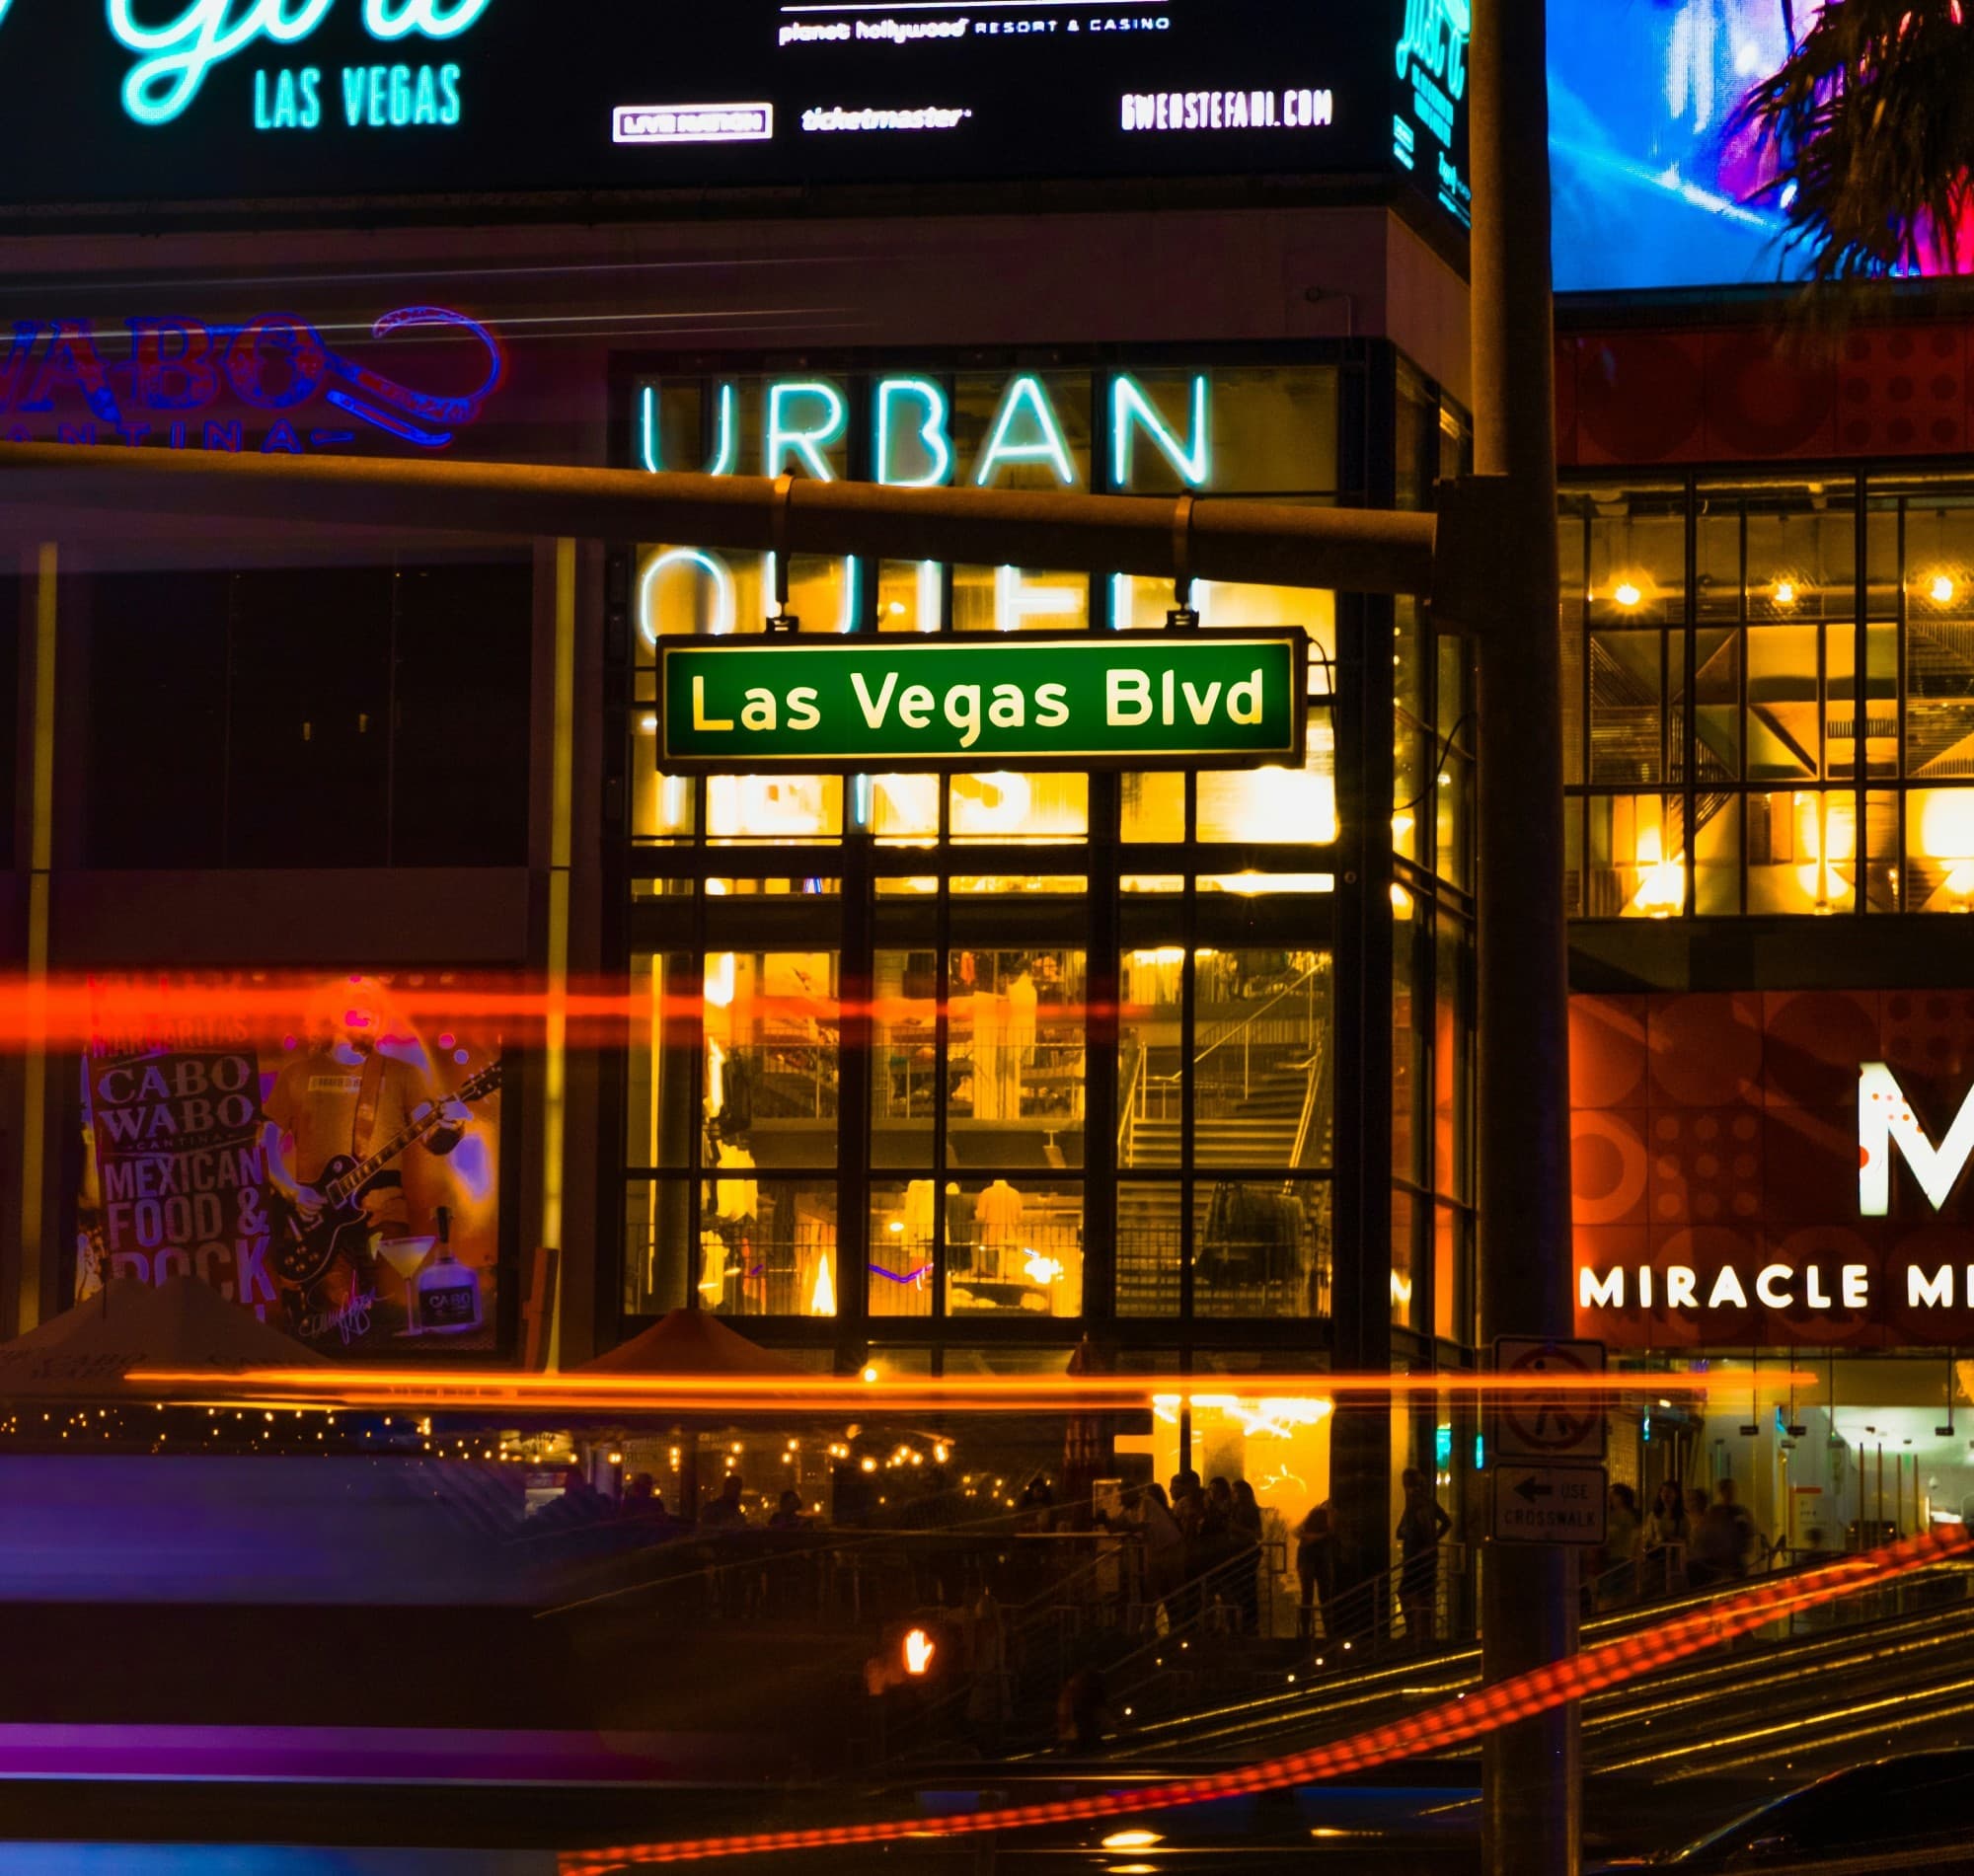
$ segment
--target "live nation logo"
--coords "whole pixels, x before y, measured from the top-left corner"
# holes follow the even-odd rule
[[[126,445],[297,455],[351,446],[370,431],[418,449],[442,450],[474,422],[506,377],[505,350],[493,329],[459,311],[424,305],[399,308],[374,321],[367,338],[379,343],[411,331],[426,341],[452,335],[458,342],[420,348],[427,357],[444,357],[461,390],[424,390],[401,381],[332,345],[312,323],[297,315],[275,311],[231,325],[181,316],[138,316],[106,327],[84,318],[19,321],[0,335],[0,432],[10,442]]]

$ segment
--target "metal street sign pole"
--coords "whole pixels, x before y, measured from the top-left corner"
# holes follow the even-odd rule
[[[1460,609],[1454,592],[1434,593],[1436,517],[1195,496],[1165,498],[951,488],[527,465],[324,458],[294,459],[131,447],[0,444],[0,505],[25,504],[431,530],[525,538],[568,538],[990,565],[1014,565],[1431,597],[1443,615]],[[26,539],[51,539],[43,516],[39,533],[18,512],[9,518]]]
[[[1474,190],[1472,300],[1477,474],[1492,481],[1500,519],[1490,570],[1495,627],[1479,630],[1479,1011],[1481,1335],[1565,1338],[1571,1333],[1561,738],[1546,33],[1542,0],[1478,0],[1473,10],[1471,133]],[[1573,1703],[1490,1734],[1483,1755],[1483,1865],[1489,1876],[1574,1876],[1580,1861],[1580,1733]],[[1490,1683],[1565,1658],[1576,1646],[1575,1557],[1562,1544],[1487,1545],[1481,1560],[1482,1678]]]

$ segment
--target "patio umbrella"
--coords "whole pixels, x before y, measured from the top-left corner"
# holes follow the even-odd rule
[[[634,1338],[575,1370],[579,1373],[702,1378],[798,1376],[808,1372],[791,1358],[753,1343],[709,1312],[678,1308]],[[688,1522],[697,1523],[699,1503],[698,1419],[680,1422],[682,1455],[679,1510]]]
[[[134,1370],[159,1369],[229,1378],[253,1369],[327,1366],[326,1359],[259,1318],[199,1279],[181,1275],[155,1286],[136,1279],[111,1279],[98,1295],[0,1347],[0,1397],[90,1396],[113,1398],[125,1396],[124,1378]]]
[[[762,1377],[802,1375],[808,1372],[792,1359],[751,1342],[708,1311],[679,1309],[616,1349],[581,1366],[574,1373],[694,1377]]]

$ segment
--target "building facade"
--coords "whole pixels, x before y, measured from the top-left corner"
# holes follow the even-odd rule
[[[85,511],[35,513],[8,593],[6,971],[57,1013],[5,1058],[4,1293],[19,1327],[68,1306],[100,1276],[196,1274],[349,1359],[517,1361],[552,1315],[564,1364],[614,1345],[673,1307],[713,1310],[821,1370],[1059,1372],[1085,1337],[1121,1366],[1229,1376],[1222,1406],[1158,1418],[1134,1464],[1246,1469],[1286,1520],[1330,1489],[1326,1370],[1462,1368],[1474,1359],[1471,744],[1464,659],[1405,607],[1325,592],[1197,586],[1202,627],[1298,626],[1310,639],[1308,764],[1301,772],[663,776],[652,739],[655,647],[672,636],[762,633],[777,569],[683,542],[570,544]],[[102,237],[19,236],[10,245],[11,436],[93,448],[389,454],[1418,507],[1465,458],[1463,284],[1437,234],[1400,205],[1079,207],[1045,213],[178,233],[142,255]],[[1165,630],[1174,586],[1020,569],[796,560],[786,585],[803,634]],[[334,1053],[352,1009],[437,1097],[474,1086],[460,1146],[427,1135],[405,1150],[379,1241],[403,1248],[340,1279],[282,1265],[260,1186],[314,1170],[301,1111],[374,1152],[361,1062]],[[1432,1459],[1456,1492],[1448,1418],[1424,1407],[1361,1427],[1362,1529],[1380,1544],[1396,1466]],[[477,1275],[473,1332],[419,1341],[419,1287],[449,1258]],[[1309,1376],[1297,1412],[1260,1416],[1242,1374]],[[259,1092],[229,1123],[187,1090],[201,1076]],[[593,1017],[544,1021],[542,996],[562,984]],[[166,978],[182,993],[168,1020],[137,993]],[[540,1245],[562,1250],[558,1291],[543,1296]]]
[[[1807,342],[1777,329],[1778,302],[1722,294],[1698,307],[1617,320],[1593,302],[1566,320],[1561,347],[1563,644],[1566,663],[1578,1321],[1638,1364],[1745,1369],[1749,1390],[1701,1423],[1642,1414],[1626,1427],[1620,1463],[1643,1482],[1734,1476],[1769,1542],[1786,1552],[1838,1547],[1962,1516],[1974,1487],[1965,1412],[1970,1237],[1963,1115],[1974,1042],[1958,924],[1969,900],[1969,556],[1964,311],[1933,295]]]

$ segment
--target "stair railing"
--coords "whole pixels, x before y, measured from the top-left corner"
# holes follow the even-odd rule
[[[1290,1163],[1293,1168],[1301,1170],[1306,1163],[1306,1156],[1321,1104],[1327,1058],[1323,1037],[1319,1035],[1316,1054],[1308,1077]],[[1294,1192],[1294,1181],[1287,1181],[1284,1186],[1285,1192]]]
[[[1117,1145],[1117,1163],[1121,1167],[1133,1163],[1132,1135],[1147,1078],[1147,1068],[1150,1051],[1141,1044],[1137,1048],[1129,1082],[1120,1104],[1120,1117]]]
[[[1329,966],[1326,959],[1310,966],[1288,985],[1234,1022],[1194,1054],[1191,1065],[1195,1070],[1238,1036],[1243,1039],[1243,1099],[1252,1095],[1252,1044],[1254,1025],[1287,1000],[1312,987]],[[1140,1047],[1120,1105],[1118,1163],[1128,1163],[1131,1133],[1155,1083],[1164,1094],[1177,1088],[1183,1073],[1155,1077],[1149,1071],[1150,1048]],[[1312,1058],[1312,1067],[1320,1069],[1322,1034],[1317,1025],[1313,994],[1309,1013],[1309,1026],[1316,1034],[1318,1055]],[[1306,1097],[1304,1127],[1308,1126],[1313,1097]],[[1312,1075],[1312,1091],[1320,1080],[1320,1072]],[[1298,1162],[1302,1143],[1299,1133]]]
[[[1192,1059],[1195,1070],[1239,1034],[1243,1039],[1243,1095],[1245,1099],[1252,1091],[1251,1061],[1253,1026],[1283,1002],[1302,991],[1328,967],[1326,960],[1311,966],[1291,983],[1226,1028],[1223,1033],[1197,1052]]]

